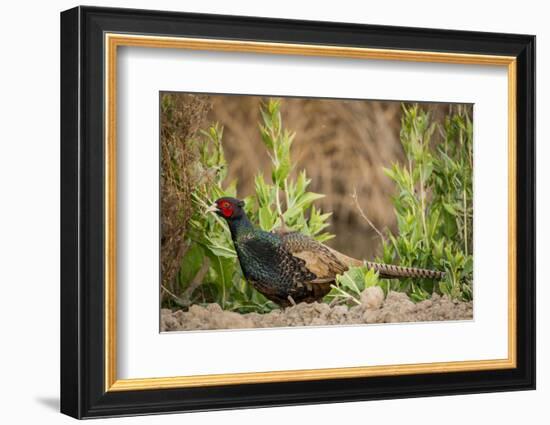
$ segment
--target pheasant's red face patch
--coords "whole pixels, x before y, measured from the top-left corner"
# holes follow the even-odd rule
[[[232,216],[233,215],[234,207],[230,202],[226,201],[221,201],[218,205],[218,207],[221,212],[224,216],[228,218]]]

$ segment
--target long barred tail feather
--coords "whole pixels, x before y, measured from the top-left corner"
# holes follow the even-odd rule
[[[423,269],[419,268],[398,266],[389,264],[384,264],[373,262],[365,261],[365,264],[368,268],[373,269],[379,273],[380,277],[387,278],[424,278],[440,280],[445,279],[445,272],[434,270]]]
[[[445,277],[445,272],[441,271],[424,269],[411,267],[398,266],[390,264],[386,264],[359,260],[345,255],[331,248],[328,249],[334,254],[336,258],[348,267],[353,266],[357,267],[364,265],[378,272],[380,277],[385,278],[426,278],[439,280],[443,280]]]

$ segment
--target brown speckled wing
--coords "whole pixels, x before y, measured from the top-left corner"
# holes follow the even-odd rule
[[[283,232],[279,231],[278,233],[281,237],[284,246],[292,255],[301,259],[305,262],[306,268],[316,275],[316,279],[309,283],[329,283],[334,281],[337,274],[342,274],[348,269],[348,265],[344,262],[340,260],[333,250],[311,238],[298,232]]]

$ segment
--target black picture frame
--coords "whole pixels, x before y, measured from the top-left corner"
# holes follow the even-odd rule
[[[77,7],[61,13],[61,412],[79,418],[306,404],[535,389],[535,37],[530,35],[490,33],[381,26],[153,11],[88,7]],[[104,196],[105,184],[104,144],[104,36],[106,32],[304,44],[515,56],[517,60],[517,367],[512,369],[288,382],[113,392],[105,391],[104,290]]]

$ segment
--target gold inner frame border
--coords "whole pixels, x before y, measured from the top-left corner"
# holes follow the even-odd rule
[[[517,251],[516,208],[517,197],[516,190],[516,89],[517,83],[516,58],[512,56],[503,56],[404,50],[380,49],[317,45],[154,36],[106,33],[104,37],[105,55],[105,132],[104,136],[105,158],[105,272],[104,277],[105,301],[105,357],[104,382],[106,391],[127,391],[227,385],[367,377],[491,370],[515,368],[517,364],[516,341],[517,336],[516,305],[516,255]],[[116,270],[117,261],[116,250],[116,145],[117,51],[120,46],[259,53],[268,54],[315,56],[398,61],[503,66],[507,68],[508,78],[508,357],[504,359],[351,367],[279,371],[122,379],[117,378]]]

